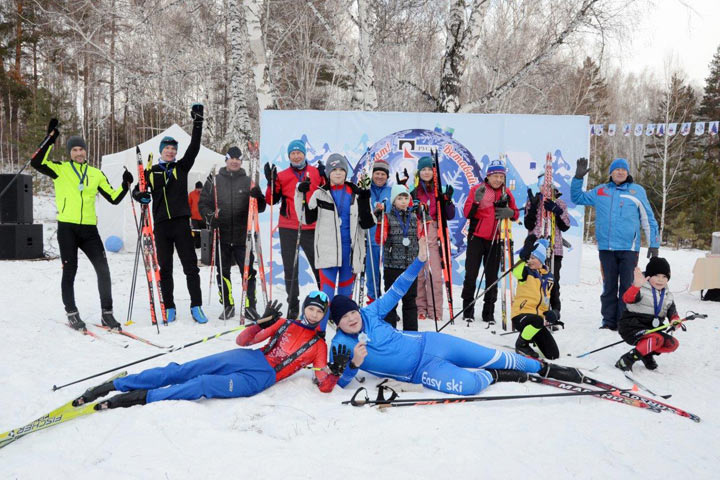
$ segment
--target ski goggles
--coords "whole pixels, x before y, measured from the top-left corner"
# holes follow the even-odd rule
[[[327,311],[329,304],[329,296],[325,293],[321,291],[316,290],[309,293],[306,298],[303,305],[303,309],[311,304],[320,308],[324,311]]]

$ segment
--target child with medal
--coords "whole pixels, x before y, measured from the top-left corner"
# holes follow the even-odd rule
[[[418,255],[418,233],[423,231],[418,226],[418,219],[411,202],[411,196],[407,187],[401,184],[397,184],[392,187],[390,198],[391,209],[384,215],[385,228],[381,239],[381,229],[376,229],[375,242],[383,245],[383,254],[384,258],[383,271],[385,291],[389,289],[398,277],[402,274]],[[416,302],[417,292],[417,280],[415,280],[402,298],[402,328],[406,331],[418,331],[418,311]],[[399,319],[396,306],[385,316],[385,321],[396,328]],[[380,212],[376,212],[376,217],[380,217]]]

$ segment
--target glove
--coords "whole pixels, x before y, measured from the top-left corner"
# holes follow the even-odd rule
[[[129,186],[133,183],[134,179],[131,173],[126,169],[125,170],[122,177],[122,179],[123,183]]]
[[[406,167],[403,171],[404,176],[405,177],[401,179],[398,172],[396,172],[396,183],[402,185],[406,185],[408,180],[409,180],[409,175]]]
[[[276,183],[277,179],[277,169],[275,165],[271,165],[267,162],[264,167],[264,171],[266,179],[267,179],[268,183]]]
[[[220,220],[219,222],[219,217],[215,217],[214,213],[208,216],[206,223],[209,229],[214,229],[219,227]]]
[[[446,185],[444,189],[443,195],[444,195],[446,201],[451,202],[454,191],[453,187],[450,185]]]
[[[350,360],[350,351],[346,345],[342,344],[338,346],[332,346],[332,353],[333,361],[327,365],[329,369],[331,373],[336,376],[341,376]]]
[[[519,257],[522,261],[527,262],[533,251],[535,247],[535,243],[537,242],[537,236],[531,233],[526,238],[523,246],[519,253]]]
[[[264,197],[262,192],[260,188],[256,185],[250,191],[250,196],[256,199],[260,200]]]
[[[47,128],[47,133],[50,137],[50,144],[54,144],[57,139],[59,136],[59,131],[57,128],[58,124],[58,120],[54,118],[50,120],[50,121]]]
[[[475,203],[479,203],[481,201],[485,194],[486,190],[486,186],[484,182],[480,184],[480,185],[477,189],[474,194],[474,201]]]
[[[560,312],[559,312],[555,310],[549,310],[544,313],[544,315],[546,324],[551,325],[560,325],[564,326],[564,322],[560,322]]]
[[[527,193],[527,197],[530,204],[532,210],[537,209],[538,206],[541,198],[541,193],[538,192],[537,194],[533,195],[532,191],[528,187]]]
[[[496,205],[495,210],[495,218],[498,219],[509,219],[513,217],[514,215],[514,210],[508,207],[497,207]]]
[[[255,309],[250,307],[245,309],[245,317],[246,319],[256,323],[260,328],[264,329],[272,325],[280,318],[282,305],[276,299],[272,302],[267,304],[265,311],[261,317]]]
[[[150,193],[148,192],[143,192],[138,190],[134,192],[133,191],[132,197],[134,200],[142,204],[148,204],[152,201],[152,197]]]
[[[362,188],[358,190],[358,198],[361,199],[369,199],[371,196],[370,190]]]
[[[376,218],[380,218],[384,211],[384,205],[382,202],[378,202],[373,212],[373,213]]]
[[[588,159],[583,157],[578,159],[576,163],[576,169],[575,178],[582,179],[589,171],[588,163]]]
[[[198,122],[202,123],[202,122],[204,118],[204,108],[203,104],[199,103],[194,103],[191,108],[191,117],[194,122]]]
[[[305,193],[309,192],[310,188],[310,182],[309,178],[305,178],[304,180],[298,183],[297,188],[299,192],[304,193]]]
[[[558,216],[562,215],[563,211],[561,207],[556,203],[549,199],[545,199],[544,203],[544,207],[546,211],[549,211]]]
[[[324,165],[322,161],[318,161],[318,163],[317,168],[320,176],[322,177],[326,177],[326,170]]]
[[[657,247],[649,247],[648,249],[647,258],[656,257],[659,255],[659,248]]]

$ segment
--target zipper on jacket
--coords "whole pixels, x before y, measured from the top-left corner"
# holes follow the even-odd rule
[[[168,217],[168,219],[170,219],[172,218],[170,213],[169,206],[167,199],[166,192],[166,186],[167,185],[163,186],[163,194],[166,205],[166,209]]]
[[[612,251],[611,240],[611,228],[612,224],[613,208],[615,192],[614,191],[611,197],[611,202],[609,215],[608,234],[608,249]],[[615,191],[617,191],[617,188],[615,188]]]

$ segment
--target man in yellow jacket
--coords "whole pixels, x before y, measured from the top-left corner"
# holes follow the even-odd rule
[[[546,359],[553,360],[559,357],[558,347],[551,333],[546,327],[554,327],[563,326],[558,311],[550,309],[550,297],[554,282],[554,278],[548,267],[544,265],[548,243],[545,239],[538,240],[534,234],[529,234],[520,253],[520,261],[514,268],[512,274],[519,280],[512,306],[512,320],[513,328],[520,332],[515,347],[517,353],[526,355],[535,358],[539,357],[538,353],[531,347],[530,342],[534,343]]]
[[[92,264],[97,274],[102,314],[102,324],[114,329],[121,329],[120,325],[113,316],[113,307],[111,289],[111,278],[103,244],[97,229],[97,218],[95,210],[95,200],[98,193],[112,204],[118,204],[125,196],[133,179],[132,175],[126,170],[123,175],[123,182],[120,188],[114,189],[109,183],[102,171],[87,164],[87,147],[83,137],[73,136],[67,140],[67,150],[70,160],[59,164],[50,160],[49,156],[59,132],[54,128],[48,132],[52,139],[31,158],[31,165],[39,172],[50,177],[54,183],[58,225],[57,235],[63,269],[61,285],[62,297],[70,327],[85,332],[86,327],[79,314],[74,297],[74,284],[78,263],[78,248],[84,252]]]

